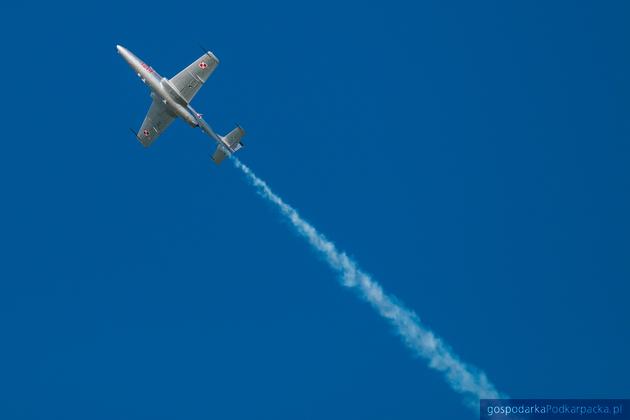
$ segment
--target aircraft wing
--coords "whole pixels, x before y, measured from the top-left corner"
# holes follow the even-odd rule
[[[220,61],[209,51],[179,73],[170,80],[174,86],[178,89],[181,95],[187,102],[191,101],[205,81],[207,80]]]
[[[145,118],[140,130],[137,134],[137,138],[145,147],[149,147],[166,129],[176,117],[170,112],[165,104],[163,104],[161,100],[156,100],[154,99]]]

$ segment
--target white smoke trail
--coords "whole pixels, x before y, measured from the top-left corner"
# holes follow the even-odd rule
[[[429,367],[442,373],[452,389],[465,396],[467,405],[478,411],[480,398],[504,398],[481,371],[461,361],[444,341],[423,325],[417,315],[399,302],[395,297],[385,294],[381,286],[367,274],[360,270],[356,263],[343,252],[337,250],[335,245],[311,225],[299,216],[296,210],[287,204],[245,165],[236,158],[232,157],[234,165],[242,171],[261,196],[276,205],[281,214],[288,219],[297,232],[307,240],[310,245],[322,255],[327,263],[340,275],[342,284],[346,287],[354,289],[383,317],[389,320],[409,348],[416,354],[427,360]]]

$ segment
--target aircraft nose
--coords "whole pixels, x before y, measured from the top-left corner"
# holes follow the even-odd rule
[[[116,45],[116,50],[117,48],[118,53],[122,53],[121,52],[123,49],[123,47],[119,45]]]

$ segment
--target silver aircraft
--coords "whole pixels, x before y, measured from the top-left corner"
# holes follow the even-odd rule
[[[189,104],[200,88],[206,81],[215,69],[219,62],[215,55],[209,51],[169,80],[161,76],[150,66],[141,60],[124,47],[117,45],[117,50],[146,85],[150,88],[153,101],[141,127],[139,132],[133,132],[138,140],[146,147],[150,146],[167,128],[175,118],[180,117],[192,127],[199,127],[218,143],[212,158],[217,165],[227,156],[235,152],[244,146],[241,140],[245,133],[241,127],[237,127],[225,136],[221,136],[215,133],[202,117],[200,113],[196,112]]]

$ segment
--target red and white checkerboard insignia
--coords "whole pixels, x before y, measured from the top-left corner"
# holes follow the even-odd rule
[[[149,131],[145,129],[143,132],[144,136],[147,137],[148,137],[150,133],[149,132]]]
[[[199,63],[199,67],[202,69],[205,69],[207,67],[207,63],[206,63],[203,61]]]

